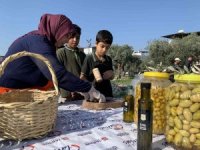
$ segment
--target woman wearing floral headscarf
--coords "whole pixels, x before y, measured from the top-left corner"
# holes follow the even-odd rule
[[[105,97],[92,87],[90,83],[81,80],[73,75],[64,68],[59,62],[56,56],[56,48],[62,46],[66,41],[67,37],[70,32],[73,32],[73,28],[72,23],[70,19],[63,15],[44,14],[41,18],[39,25],[38,30],[30,32],[19,38],[13,42],[6,53],[5,57],[7,57],[18,52],[25,51],[40,54],[48,59],[51,63],[56,74],[58,81],[58,86],[69,91],[75,91],[80,92],[88,99],[92,100],[93,98],[97,98],[101,101],[105,101]],[[51,76],[49,71],[47,67],[40,61],[34,58],[30,57],[22,57],[8,64],[3,75],[1,76],[0,81],[0,85],[1,89],[6,88],[16,89],[20,89],[34,87],[43,87],[47,85],[48,81],[51,81]]]

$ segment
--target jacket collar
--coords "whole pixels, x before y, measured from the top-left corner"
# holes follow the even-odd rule
[[[95,53],[95,50],[94,52],[93,50],[92,55],[94,62],[105,62],[106,58],[106,55],[103,56],[102,60],[98,59],[98,58]]]
[[[66,42],[64,45],[65,48],[73,52],[78,52],[80,50],[77,48],[73,49],[68,46]]]

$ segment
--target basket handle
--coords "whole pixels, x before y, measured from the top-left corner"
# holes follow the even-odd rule
[[[32,53],[25,51],[21,51],[23,52],[19,52],[15,54],[8,56],[0,65],[0,76],[3,75],[5,69],[8,63],[14,60],[24,56],[30,56],[38,59],[44,62],[48,68],[51,74],[53,83],[56,93],[57,96],[59,93],[58,86],[58,82],[53,68],[51,64],[48,59],[41,55],[40,54]]]

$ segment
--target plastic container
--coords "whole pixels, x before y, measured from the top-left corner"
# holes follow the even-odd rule
[[[167,117],[166,124],[166,130],[165,134],[167,142],[171,143],[172,144],[178,149],[184,150],[185,149],[191,149],[193,150],[200,149],[200,75],[194,74],[186,74],[182,75],[175,75],[175,82],[166,89],[166,113]]]
[[[135,88],[135,96],[134,115],[134,121],[137,125],[138,119],[138,101],[140,98],[141,93],[140,88],[141,81],[142,82],[150,82],[151,84],[151,98],[153,101],[153,133],[156,134],[164,134],[165,128],[166,117],[165,108],[165,95],[164,97],[165,92],[165,88],[169,86],[171,83],[171,81],[169,81],[169,75],[168,73],[156,72],[144,72],[144,78],[139,82],[137,84]]]

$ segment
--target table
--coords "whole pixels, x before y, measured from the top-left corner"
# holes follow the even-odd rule
[[[133,123],[126,123],[122,121],[122,108],[118,108],[114,109],[112,108],[105,110],[97,111],[93,110],[89,110],[81,108],[82,101],[72,101],[58,106],[58,115],[55,129],[53,132],[42,138],[34,140],[25,140],[21,142],[11,141],[7,141],[0,139],[0,149],[4,150],[9,150],[13,149],[18,150],[132,150],[136,149],[137,143],[137,126]],[[153,135],[153,150],[175,150],[167,144],[163,135]]]

